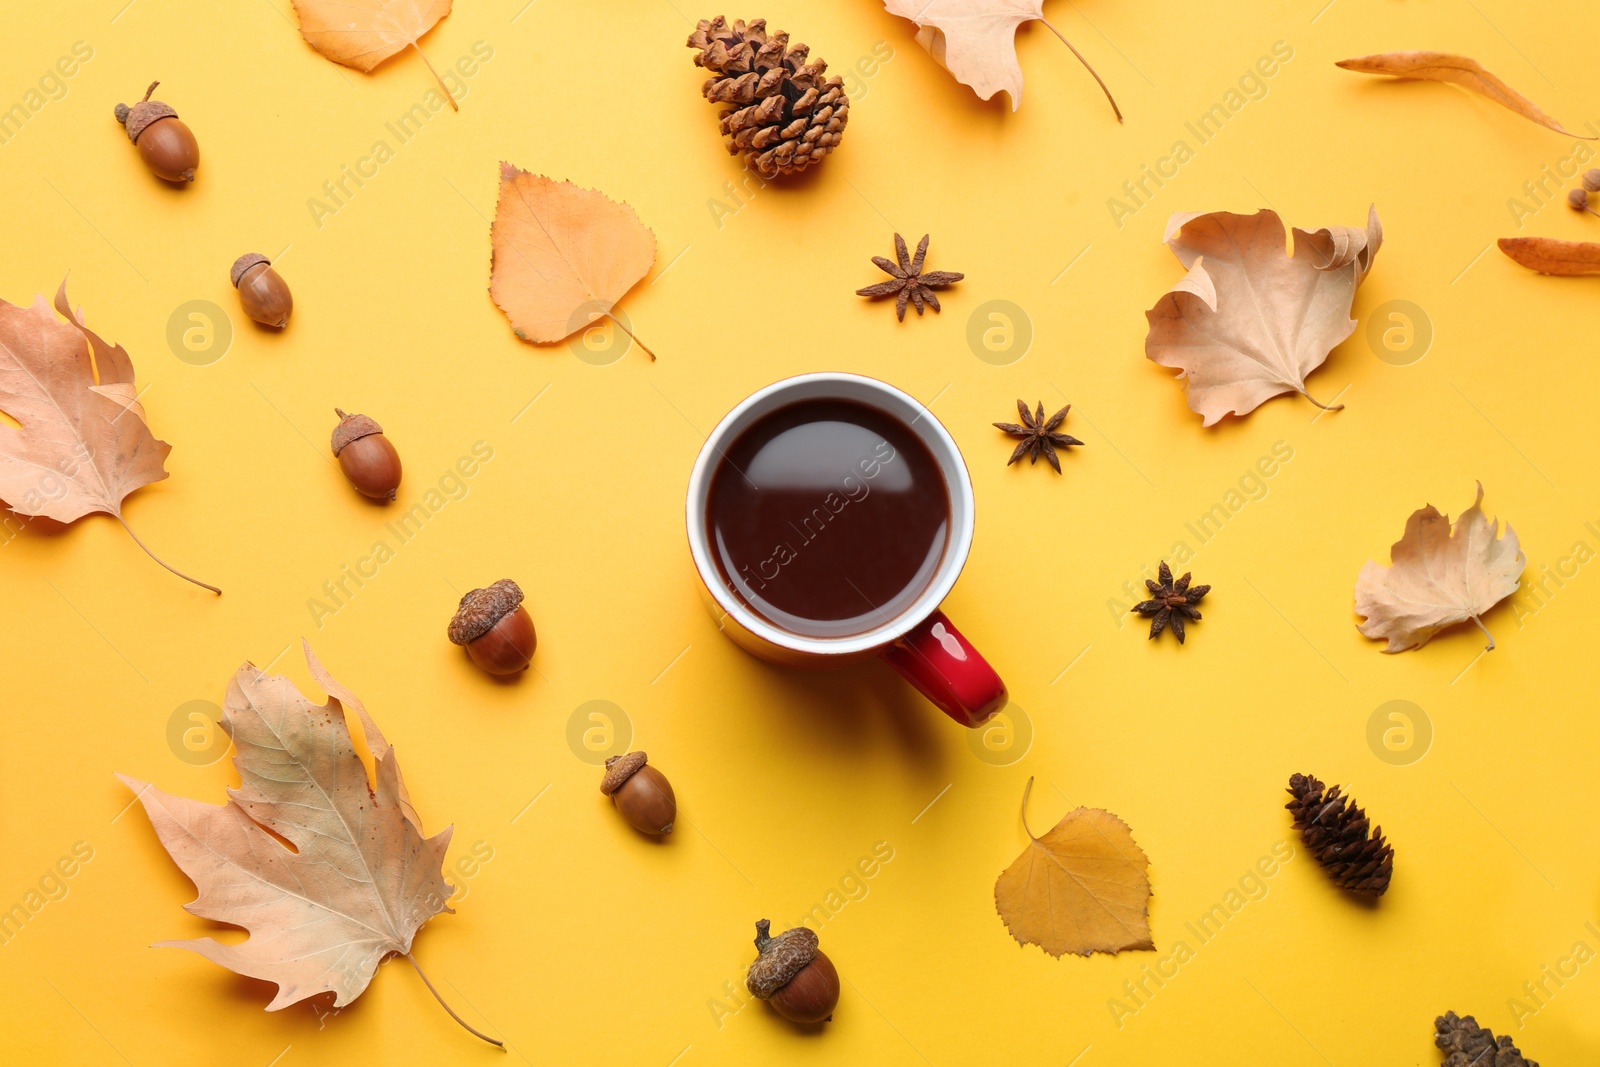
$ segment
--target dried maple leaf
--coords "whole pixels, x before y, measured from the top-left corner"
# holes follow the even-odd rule
[[[561,341],[601,317],[609,318],[654,360],[656,356],[611,313],[616,301],[643,278],[654,262],[656,238],[629,205],[614,201],[598,191],[526,172],[502,161],[499,194],[492,230],[491,296],[511,322],[518,338],[541,343]]]
[[[960,81],[973,89],[980,99],[988,100],[1001,90],[1009,94],[1014,112],[1021,106],[1022,74],[1015,50],[1015,35],[1020,24],[1039,20],[1067,46],[1101,86],[1120,124],[1123,116],[1104,81],[1066,37],[1044,17],[1041,0],[884,0],[887,12],[913,21],[919,27],[915,40]]]
[[[1600,274],[1600,243],[1586,242],[1572,242],[1540,237],[1500,238],[1498,245],[1502,252],[1518,264],[1543,274],[1561,276],[1576,276]]]
[[[416,43],[451,11],[453,0],[292,0],[303,37],[312,48],[334,62],[367,73],[408,47],[416,51],[437,81],[452,109],[460,110],[453,95]]]
[[[350,1003],[365,990],[383,958],[401,954],[422,974],[410,950],[415,933],[432,915],[452,911],[442,867],[452,828],[426,838],[406,790],[393,750],[360,701],[330,677],[305,643],[304,650],[312,677],[330,693],[327,705],[312,704],[285,676],[267,676],[246,661],[228,685],[221,723],[232,740],[240,783],[221,807],[171,795],[126,775],[117,776],[137,794],[163,846],[200,892],[185,909],[199,917],[243,927],[251,935],[241,944],[225,944],[208,937],[157,945],[189,949],[235,972],[277,984],[278,992],[266,1010],[278,1010],[315,995],[332,992],[336,1008]],[[374,761],[376,792],[354,748],[344,712],[354,712]],[[444,1005],[462,1026],[485,1040],[501,1044],[474,1029]]]
[[[1148,903],[1151,891],[1147,875],[1148,860],[1124,821],[1109,811],[1079,807],[1067,815],[1042,837],[1035,837],[1026,825],[1026,805],[1033,780],[1030,776],[1023,795],[1023,825],[1031,840],[1022,854],[999,876],[995,888],[996,908],[1014,938],[1021,944],[1035,943],[1053,957],[1069,952],[1086,956],[1094,952],[1114,954],[1126,949],[1154,949],[1148,922]]]
[[[1360,571],[1355,591],[1355,611],[1366,618],[1358,627],[1365,637],[1388,640],[1384,652],[1395,653],[1419,647],[1442,629],[1471,619],[1484,632],[1491,651],[1496,645],[1479,616],[1516,591],[1526,562],[1515,533],[1507,523],[1503,537],[1498,534],[1498,521],[1487,519],[1480,508],[1484,490],[1479,482],[1473,506],[1459,516],[1454,525],[1431,504],[1415,512],[1408,519],[1403,537],[1391,549],[1392,566],[1385,567],[1369,560]]]
[[[1455,84],[1476,92],[1512,111],[1548,129],[1582,139],[1597,139],[1571,133],[1529,100],[1471,58],[1449,53],[1430,51],[1400,51],[1336,61],[1337,67],[1362,73],[1385,75],[1406,79],[1427,80]]]
[[[0,410],[16,421],[21,429],[0,427],[0,501],[17,514],[70,523],[92,513],[105,513],[117,519],[139,546],[170,571],[215,593],[221,590],[177,571],[153,554],[133,532],[122,514],[122,501],[136,489],[168,477],[163,465],[171,446],[152,435],[140,404],[130,357],[122,347],[110,345],[86,326],[80,308],[75,314],[67,300],[65,279],[55,295],[54,307],[67,321],[56,319],[40,294],[27,309],[0,299]]]
[[[1364,229],[1331,227],[1312,232],[1294,229],[1293,255],[1286,253],[1284,226],[1275,211],[1262,210],[1251,216],[1221,212],[1174,215],[1167,226],[1167,243],[1189,273],[1147,313],[1146,357],[1160,365],[1178,369],[1188,381],[1188,404],[1210,427],[1229,414],[1245,415],[1273,396],[1296,391],[1318,406],[1327,408],[1308,394],[1305,380],[1357,326],[1349,315],[1356,290],[1366,276],[1383,239],[1375,206]]]

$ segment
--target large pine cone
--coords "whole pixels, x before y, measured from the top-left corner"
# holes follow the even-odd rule
[[[693,62],[715,73],[703,85],[703,95],[712,102],[734,104],[721,113],[720,127],[730,154],[742,154],[746,166],[766,178],[799,172],[820,161],[838,144],[847,121],[849,104],[840,76],[824,79],[825,61],[808,61],[808,45],[788,46],[788,33],[767,34],[765,20],[735,21],[731,28],[723,16],[711,20],[701,20],[686,44],[699,50]]]
[[[1436,1019],[1435,1043],[1438,1048],[1444,1051],[1443,1067],[1538,1067],[1537,1062],[1525,1059],[1508,1036],[1495,1037],[1491,1031],[1479,1027],[1473,1016],[1459,1017],[1452,1011]]]
[[[1308,849],[1337,885],[1352,892],[1377,897],[1388,889],[1392,873],[1393,850],[1383,838],[1380,828],[1373,828],[1369,839],[1369,821],[1362,809],[1342,795],[1338,786],[1326,790],[1323,783],[1311,775],[1293,774],[1289,783],[1290,802],[1286,805]]]

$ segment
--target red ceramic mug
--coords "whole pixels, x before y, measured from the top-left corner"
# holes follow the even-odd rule
[[[938,608],[952,588],[969,554],[974,526],[974,497],[969,474],[954,440],[933,415],[913,397],[877,379],[846,373],[813,373],[785,379],[757,391],[730,411],[709,435],[694,465],[688,487],[686,513],[691,552],[709,607],[721,627],[736,643],[756,656],[780,665],[811,669],[843,666],[874,656],[881,657],[934,704],[964,726],[979,727],[1007,703],[1007,690],[995,671]],[[943,482],[948,507],[943,550],[927,583],[908,605],[862,632],[819,638],[789,631],[756,612],[732,587],[714,561],[709,516],[713,478],[732,444],[754,423],[780,408],[807,400],[839,400],[864,405],[888,417],[926,446]]]

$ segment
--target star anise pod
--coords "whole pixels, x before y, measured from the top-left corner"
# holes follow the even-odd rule
[[[1022,438],[1008,461],[1008,466],[1017,462],[1026,454],[1030,456],[1030,464],[1035,463],[1042,453],[1058,474],[1062,472],[1055,448],[1067,449],[1084,442],[1057,430],[1070,410],[1070,403],[1045,420],[1042,402],[1038,403],[1037,414],[1031,414],[1023,400],[1019,399],[1016,404],[1024,425],[994,422],[995,427],[1012,436]]]
[[[874,256],[872,260],[879,268],[891,275],[893,279],[857,290],[857,295],[874,298],[896,295],[896,311],[898,320],[903,322],[908,301],[915,306],[920,317],[923,313],[925,304],[940,312],[941,307],[932,290],[944,288],[964,278],[963,273],[943,271],[923,273],[923,267],[930,236],[925,234],[918,246],[914,259],[910,256],[904,239],[897,232],[894,236],[899,265],[883,257]]]
[[[1148,638],[1154,639],[1169,626],[1181,645],[1185,640],[1185,619],[1200,621],[1202,616],[1194,606],[1211,590],[1209,585],[1190,587],[1191,575],[1187,572],[1175,582],[1166,561],[1161,561],[1158,573],[1160,584],[1146,578],[1146,586],[1153,597],[1134,606],[1133,611],[1152,619]]]

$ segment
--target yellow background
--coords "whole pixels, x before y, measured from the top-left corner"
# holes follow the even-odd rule
[[[0,751],[0,907],[20,902],[79,840],[95,854],[0,952],[0,1046],[8,1063],[501,1062],[443,1015],[405,964],[390,960],[356,1004],[325,1020],[308,1004],[267,1015],[271,988],[152,942],[215,931],[180,908],[193,894],[112,772],[220,803],[232,768],[185,763],[168,745],[168,722],[186,701],[215,700],[245,658],[311,685],[296,645],[302,634],[385,727],[430,830],[453,822],[452,865],[478,842],[493,855],[417,938],[417,956],[458,1010],[530,1063],[728,1064],[763,1063],[1434,1063],[1433,1016],[1469,1011],[1546,1064],[1586,1063],[1600,1044],[1600,965],[1588,963],[1519,1028],[1509,1004],[1600,921],[1591,562],[1535,610],[1493,610],[1494,654],[1470,626],[1394,658],[1356,633],[1352,584],[1425,502],[1457,515],[1482,479],[1487,513],[1512,521],[1535,578],[1583,542],[1600,549],[1592,419],[1599,282],[1539,278],[1488,246],[1517,233],[1600,239],[1600,221],[1551,203],[1518,224],[1507,204],[1576,143],[1457,90],[1345,74],[1334,59],[1413,46],[1472,54],[1575,129],[1600,120],[1600,16],[1591,4],[1466,0],[1271,0],[1238,4],[1051,0],[1047,13],[1102,71],[1128,116],[1119,128],[1089,76],[1041,25],[1018,34],[1026,91],[1020,113],[956,84],[874,0],[774,1],[758,11],[843,73],[885,41],[894,57],[858,84],[843,147],[811,178],[712,210],[739,166],[723,152],[684,39],[701,11],[672,0],[463,2],[423,42],[438,67],[489,45],[457,114],[441,112],[320,228],[307,205],[431,87],[415,54],[362,76],[304,46],[287,0],[12,3],[6,4],[0,105],[10,106],[80,39],[95,55],[0,151],[0,295],[20,304],[70,278],[92,326],[129,349],[172,477],[129,498],[128,521],[171,562],[226,589],[220,600],[161,571],[105,516],[0,545],[5,732]],[[872,373],[929,402],[966,452],[980,505],[975,548],[946,609],[1004,675],[1034,734],[1030,750],[977,758],[967,736],[876,663],[821,677],[781,673],[733,648],[701,609],[682,534],[682,490],[703,434],[743,395],[781,376],[823,368]],[[1363,324],[1310,381],[1348,407],[1328,416],[1293,396],[1207,433],[1168,373],[1143,359],[1144,312],[1182,273],[1159,239],[1172,211],[1276,207],[1290,225],[1360,224],[1376,202],[1388,239],[1354,307]],[[656,268],[620,305],[655,352],[600,366],[518,341],[487,295],[489,229],[500,159],[626,199],[658,237]],[[993,880],[1025,845],[1017,804],[1031,774],[1036,830],[1080,803],[1118,812],[1152,859],[1154,952],[1056,960],[1014,942],[993,910]],[[1346,901],[1301,851],[1206,945],[1185,931],[1292,831],[1281,799],[1295,770],[1349,785],[1397,847],[1394,887],[1374,910]],[[481,440],[495,456],[345,607],[316,625],[307,602],[382,536],[387,515],[354,495],[326,454],[334,404],[379,418],[405,459],[408,507]],[[761,1006],[718,1010],[749,958],[755,918],[786,925],[820,904],[880,841],[894,857],[820,928],[846,985],[834,1022],[818,1035],[796,1032]],[[596,698],[617,704],[682,801],[679,830],[656,847],[623,826],[566,740],[574,709]],[[486,680],[443,637],[459,593],[507,575],[521,582],[540,633],[535,673],[506,686]],[[1216,587],[1186,647],[1150,642],[1106,602],[1185,539],[1197,580]],[[1295,57],[1120,230],[1106,205],[1281,39]],[[203,146],[198,182],[178,192],[148,176],[110,113],[154,78]],[[890,307],[857,299],[894,232],[933,235],[929,267],[966,271],[939,314],[896,324]],[[1065,474],[1004,463],[1011,444],[989,426],[1020,398],[1073,406]],[[239,315],[226,270],[251,249],[277,257],[297,304],[283,335],[259,331]],[[211,300],[233,315],[232,349],[208,367],[181,362],[166,344],[167,318],[188,300]],[[965,339],[969,315],[989,299],[1020,305],[1035,330],[1031,351],[1007,367],[980,362]],[[1369,312],[1396,298],[1423,308],[1436,336],[1420,362],[1385,364],[1365,339]],[[1406,766],[1368,747],[1368,717],[1389,700],[1413,701],[1433,727],[1431,750]],[[1184,532],[1281,440],[1294,457],[1202,548]],[[1120,1027],[1108,1002],[1182,940],[1195,956]]]

